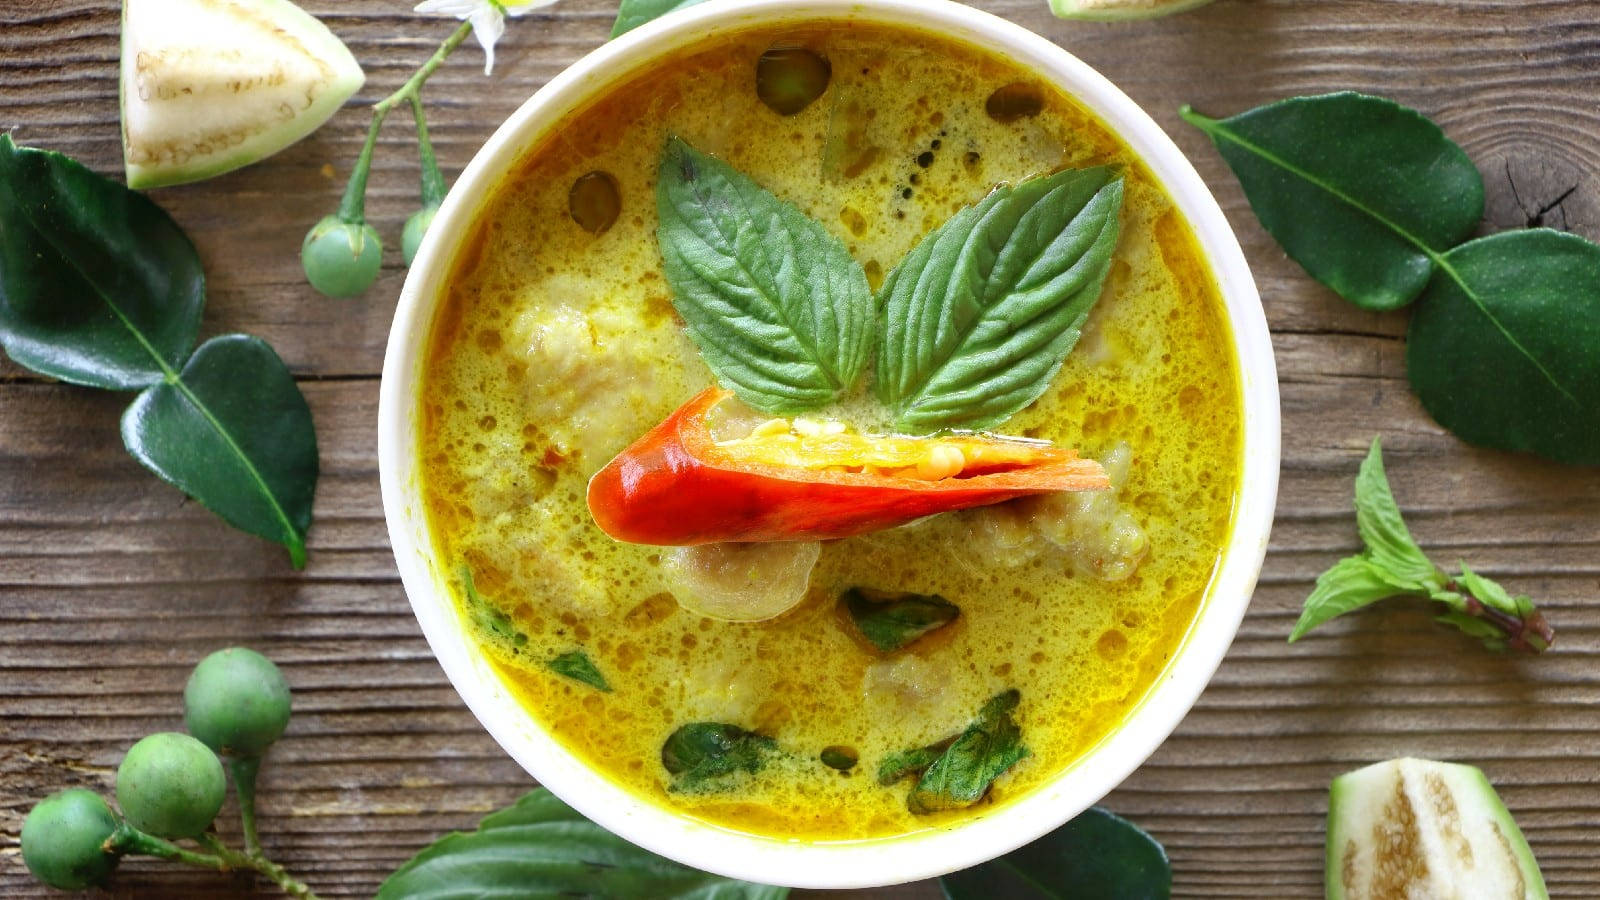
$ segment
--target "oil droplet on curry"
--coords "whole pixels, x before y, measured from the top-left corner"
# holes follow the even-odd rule
[[[732,829],[799,839],[842,840],[902,834],[982,813],[1047,781],[1100,743],[1141,701],[1186,638],[1227,539],[1240,472],[1240,385],[1219,292],[1185,221],[1143,163],[1090,112],[1002,58],[920,32],[845,23],[719,35],[641,73],[569,118],[526,154],[485,202],[456,262],[431,333],[423,378],[420,483],[441,572],[450,572],[463,622],[534,718],[569,750],[618,783],[652,802]],[[727,622],[690,611],[673,549],[614,542],[596,527],[584,502],[587,480],[616,454],[714,380],[675,314],[657,245],[654,191],[659,151],[670,134],[724,160],[826,226],[864,267],[873,289],[923,235],[1000,184],[1063,168],[1114,165],[1126,177],[1121,236],[1103,293],[1077,346],[1044,396],[996,430],[1071,447],[1106,464],[1113,490],[1024,500],[931,517],[906,526],[824,543],[796,606],[765,622]],[[1013,714],[1028,752],[971,808],[920,815],[907,808],[908,783],[880,785],[876,768],[887,754],[946,741],[964,730],[987,700],[1015,688],[1021,696]],[[725,723],[762,737],[762,765],[688,790],[665,767],[663,744],[688,723]],[[864,639],[840,598],[854,588],[877,596],[936,595],[960,610],[897,650]],[[767,96],[774,47],[808,64],[776,107]],[[550,666],[579,650],[609,690]]]

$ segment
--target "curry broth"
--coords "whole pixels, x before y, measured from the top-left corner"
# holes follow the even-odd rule
[[[656,802],[734,829],[823,841],[912,832],[973,811],[914,817],[905,807],[906,784],[880,787],[873,774],[880,756],[957,734],[988,697],[1011,686],[1022,691],[1017,717],[1030,755],[999,780],[984,805],[1022,794],[1069,766],[1117,726],[1151,687],[1191,626],[1226,538],[1239,477],[1241,396],[1220,296],[1188,227],[1149,172],[1105,126],[1067,97],[1045,88],[1039,113],[1000,123],[984,111],[994,89],[1034,78],[994,55],[916,31],[840,22],[826,27],[762,29],[715,37],[641,74],[554,129],[490,195],[458,261],[431,333],[423,383],[420,486],[441,566],[467,565],[491,610],[473,606],[455,580],[463,617],[529,712],[564,745],[617,782]],[[588,476],[712,379],[674,315],[655,243],[654,180],[659,150],[670,132],[728,161],[844,239],[874,285],[927,231],[998,184],[1065,167],[1117,164],[1127,176],[1122,235],[1104,295],[1051,390],[1000,430],[1053,440],[1097,457],[1125,439],[1135,459],[1121,501],[1141,521],[1153,549],[1131,578],[1101,582],[1047,553],[1013,566],[975,541],[965,512],[825,545],[804,603],[778,619],[749,625],[710,620],[678,607],[658,566],[661,548],[613,543],[591,523],[584,501]],[[725,791],[670,792],[659,750],[673,729],[692,721],[727,721],[774,737],[787,755]],[[858,636],[836,600],[850,586],[940,594],[961,606],[960,619],[896,654],[878,654]],[[800,114],[785,118],[764,107],[752,89],[756,58],[776,42],[814,47],[832,62],[829,90]],[[593,170],[609,172],[621,190],[621,216],[597,236],[568,216],[569,187]],[[549,671],[544,662],[574,648],[586,651],[614,689],[605,694]],[[834,744],[855,748],[861,763],[847,776],[818,763],[817,753]]]

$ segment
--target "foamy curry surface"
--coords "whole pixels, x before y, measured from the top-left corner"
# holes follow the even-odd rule
[[[568,749],[626,788],[659,804],[733,829],[820,841],[902,834],[981,813],[1059,774],[1120,724],[1162,673],[1198,611],[1227,535],[1239,478],[1240,388],[1218,290],[1183,218],[1140,161],[1090,113],[1003,59],[920,32],[840,23],[714,37],[618,87],[531,147],[486,202],[444,288],[424,370],[419,478],[440,569],[452,583],[464,623],[536,720]],[[675,601],[659,547],[615,543],[594,527],[585,505],[586,481],[613,456],[713,379],[675,316],[656,245],[654,182],[660,148],[672,133],[734,165],[844,239],[874,286],[924,234],[998,184],[1066,167],[1116,164],[1127,176],[1121,238],[1105,292],[1051,390],[999,430],[1053,441],[1101,459],[1122,443],[1120,488],[1096,514],[1119,516],[1069,548],[1043,541],[1027,503],[940,516],[898,529],[825,544],[804,602],[776,620],[738,625],[694,615]],[[987,798],[969,810],[918,816],[906,809],[907,783],[881,787],[874,774],[882,756],[958,734],[987,698],[1011,687],[1021,691],[1016,715],[1029,755],[998,780]],[[727,722],[772,737],[781,749],[761,771],[704,791],[674,791],[660,757],[664,739],[685,722]],[[962,609],[956,622],[891,655],[872,650],[838,608],[841,591],[856,587],[943,595]],[[774,44],[803,45],[826,55],[833,73],[825,94],[797,115],[780,116],[756,97],[755,62]],[[622,206],[613,226],[596,236],[573,220],[570,193],[577,178],[598,170],[614,178]],[[582,649],[613,688],[606,694],[549,670],[548,659]],[[817,762],[820,750],[850,747],[861,761],[848,775]],[[993,91],[1019,82],[1022,101],[990,112]],[[457,573],[465,566],[490,610],[473,606]]]

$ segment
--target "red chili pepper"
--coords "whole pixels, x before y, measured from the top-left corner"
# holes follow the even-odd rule
[[[779,438],[785,452],[772,454],[773,440],[716,442],[708,428],[708,412],[731,393],[714,387],[694,397],[596,473],[588,484],[587,503],[597,525],[612,538],[633,543],[676,546],[708,543],[835,539],[892,527],[932,514],[992,504],[1031,494],[1106,489],[1110,482],[1100,464],[1043,442],[967,435],[930,438],[840,436],[849,445],[871,447],[875,441],[896,451],[873,458],[904,458],[907,452],[923,449],[949,457],[948,446],[961,450],[964,465],[956,475],[932,480],[915,476],[914,467],[887,470],[868,464],[847,472],[830,465],[838,456],[818,448],[830,439]],[[792,465],[795,458],[815,465]]]

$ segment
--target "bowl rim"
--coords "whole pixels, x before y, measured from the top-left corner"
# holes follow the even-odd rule
[[[402,288],[385,354],[380,390],[378,447],[383,509],[403,586],[430,648],[459,695],[494,739],[541,784],[595,823],[648,850],[706,871],[756,882],[807,888],[865,888],[928,878],[981,863],[1039,838],[1108,794],[1152,754],[1191,709],[1229,648],[1248,606],[1265,554],[1276,500],[1280,446],[1280,416],[1275,363],[1264,311],[1242,250],[1221,209],[1188,160],[1160,127],[1120,89],[1061,47],[1017,24],[948,0],[713,0],[649,22],[585,55],[533,94],[496,130],[464,170],[436,215]],[[1124,722],[1081,758],[1029,793],[954,823],[887,838],[831,842],[784,839],[734,831],[649,803],[582,763],[536,725],[470,644],[442,581],[416,491],[415,452],[416,384],[442,281],[483,201],[525,149],[571,112],[652,62],[721,29],[820,19],[865,21],[922,29],[1005,55],[1079,100],[1134,151],[1185,215],[1213,271],[1225,304],[1239,369],[1243,416],[1240,487],[1224,557],[1177,653]]]

